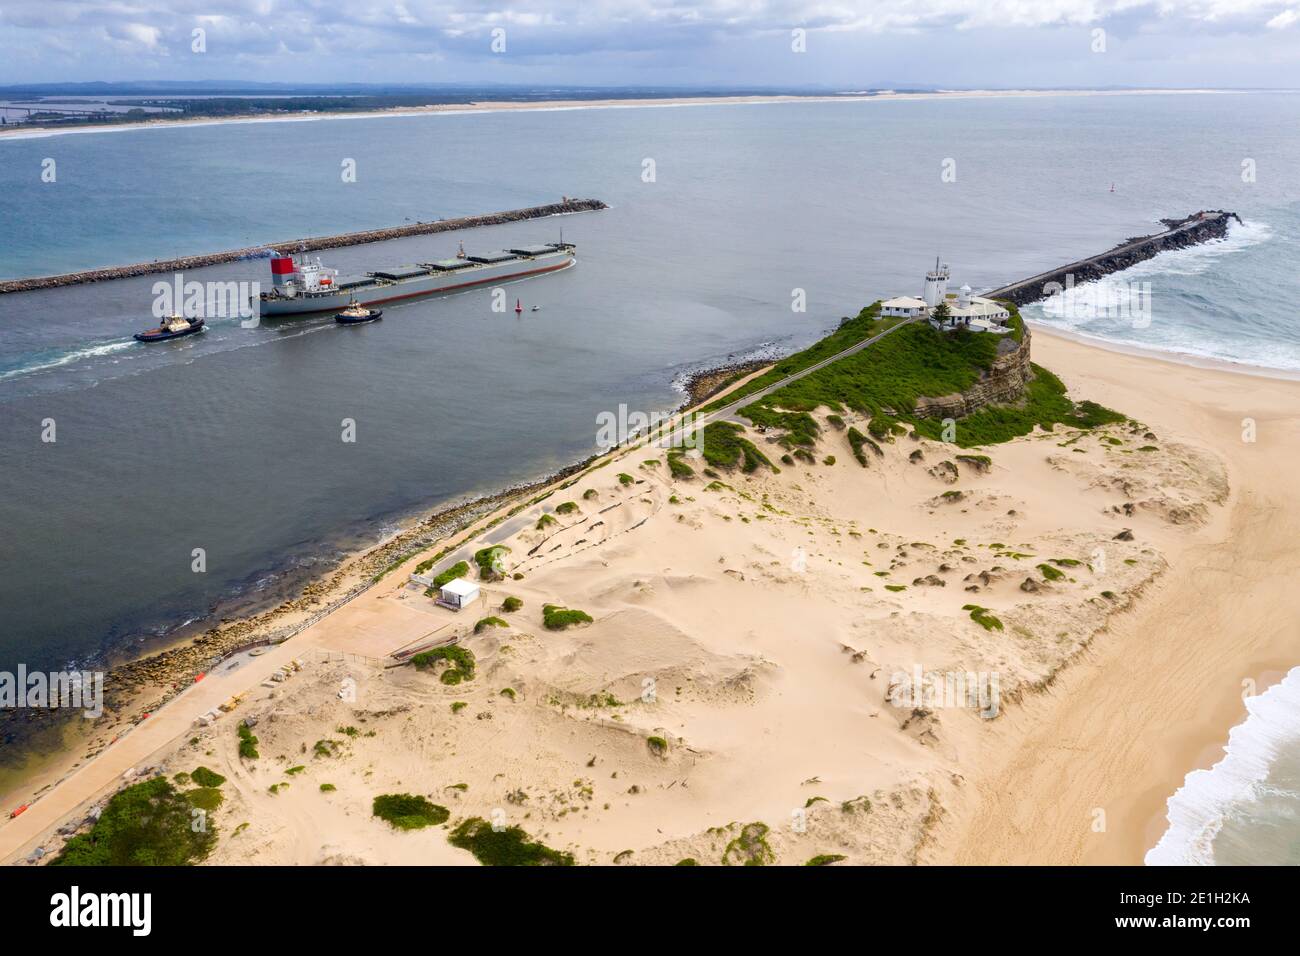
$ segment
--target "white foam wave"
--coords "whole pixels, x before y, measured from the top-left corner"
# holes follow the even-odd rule
[[[74,350],[56,358],[46,361],[13,369],[0,373],[0,381],[24,375],[56,368],[89,358],[99,357],[111,354],[130,348],[134,345],[134,341],[121,341],[100,344],[82,349]]]
[[[1230,731],[1224,757],[1208,770],[1195,770],[1188,774],[1183,785],[1167,802],[1168,830],[1145,856],[1146,865],[1214,865],[1213,842],[1232,807],[1255,800],[1280,749],[1300,739],[1300,667],[1296,667],[1280,682],[1264,693],[1246,700],[1248,717]]]

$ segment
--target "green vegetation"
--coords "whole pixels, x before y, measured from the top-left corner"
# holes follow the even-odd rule
[[[492,545],[475,552],[474,559],[479,569],[480,579],[491,581],[500,579],[504,571],[503,565],[504,555],[510,552],[510,547],[503,545]]]
[[[490,627],[509,628],[509,623],[499,617],[493,616],[489,616],[481,619],[474,625],[474,633],[479,634]]]
[[[475,817],[467,819],[458,825],[448,838],[453,846],[471,852],[480,863],[487,866],[573,866],[574,861],[573,855],[549,848],[537,842],[530,841],[526,832],[517,826],[495,831],[490,823],[480,818]]]
[[[1050,581],[1055,581],[1065,578],[1064,573],[1048,564],[1044,563],[1037,565],[1037,568],[1042,574],[1045,580]]]
[[[647,739],[647,745],[651,753],[656,756],[662,757],[667,754],[669,747],[667,740],[659,736],[649,736]]]
[[[458,645],[449,645],[422,652],[413,656],[411,660],[415,667],[420,670],[430,669],[445,661],[450,665],[440,676],[441,682],[448,685],[458,684],[464,680],[471,680],[475,675],[475,658],[472,651]]]
[[[955,456],[957,462],[964,462],[986,469],[992,466],[992,462],[991,458],[985,455],[973,454],[960,454]]]
[[[513,596],[508,596],[503,600],[502,607],[503,611],[509,613],[515,612],[523,607],[523,602],[520,598]]]
[[[442,824],[448,820],[450,813],[446,808],[432,803],[422,796],[403,793],[376,796],[373,801],[372,814],[384,820],[396,829],[411,830]]]
[[[207,788],[212,787],[220,787],[225,781],[225,777],[203,766],[199,766],[189,775],[190,779],[199,786]]]
[[[437,575],[433,580],[433,588],[436,589],[440,588],[451,581],[466,576],[469,572],[469,565],[464,561],[458,561],[458,562]]]
[[[698,866],[699,864],[697,860],[688,856],[678,861],[674,866]]]
[[[449,705],[453,714],[458,713],[468,706],[467,702],[461,701],[456,701]]]
[[[286,775],[293,776],[305,771],[305,765],[298,765],[293,767],[289,768],[284,771]]]
[[[564,515],[579,512],[579,507],[576,502],[570,501],[566,501],[556,506],[555,510],[557,514]]]
[[[582,496],[584,500],[592,500],[598,498],[598,492],[594,489],[589,489],[584,492]]]
[[[941,440],[941,421],[915,415],[917,400],[968,390],[994,364],[1003,337],[962,330],[941,333],[922,322],[898,329],[875,344],[788,385],[740,411],[757,424],[786,429],[788,441],[803,445],[810,434],[808,413],[823,406],[840,413],[845,407],[872,417],[867,430],[878,441],[887,441],[911,425],[922,437]],[[1088,401],[1073,403],[1057,376],[1038,366],[1033,366],[1034,378],[1027,384],[1024,399],[1015,405],[985,407],[962,419],[957,429],[957,444],[967,447],[997,443],[1029,433],[1037,425],[1049,430],[1058,423],[1084,428],[1125,420],[1123,416]],[[817,344],[832,342],[839,332]],[[844,341],[830,353],[852,342]]]
[[[193,807],[206,811],[211,811],[217,809],[223,801],[223,795],[220,789],[213,787],[202,787],[188,791],[184,795],[186,799]]]
[[[257,748],[258,738],[252,734],[251,730],[246,723],[241,721],[237,729],[239,739],[238,752],[239,756],[244,759],[256,759],[260,756]]]
[[[334,784],[330,783],[321,783],[319,787],[320,792],[333,792],[337,790],[337,788]]]
[[[507,698],[513,701],[516,699],[517,695],[516,691],[510,687],[505,687],[499,693],[499,695]]]
[[[635,483],[635,478],[629,474],[625,473],[618,473],[617,479],[621,485],[626,486],[631,485]]]
[[[332,758],[339,754],[341,746],[340,742],[332,739],[320,739],[315,744],[313,748],[313,755],[319,757]]]
[[[900,592],[906,590],[908,586],[902,585],[896,585],[890,584],[884,586],[886,590],[893,592]]]
[[[827,866],[843,860],[847,858],[841,854],[819,854],[809,859],[804,866]]]
[[[549,526],[554,525],[558,523],[557,519],[551,514],[543,514],[536,523],[535,530],[543,530]]]
[[[1002,622],[996,617],[990,614],[987,609],[973,604],[963,605],[962,609],[970,612],[971,619],[988,631],[997,630],[1001,632],[1004,628]]]
[[[570,609],[551,604],[544,604],[543,609],[543,625],[550,630],[561,630],[573,625],[581,623],[589,623],[593,621],[592,617],[582,610]]]
[[[769,828],[766,824],[759,822],[743,825],[739,835],[729,842],[723,853],[722,861],[723,865],[763,866],[775,862],[775,855],[766,841]]]
[[[864,446],[870,446],[877,456],[883,456],[883,452],[875,441],[864,435],[855,428],[851,426],[847,432],[847,437],[855,458],[864,467],[868,467],[868,461],[863,450]]]
[[[670,451],[667,456],[667,462],[672,478],[687,479],[694,477],[695,471],[683,460],[681,451]]]
[[[122,789],[111,798],[90,831],[70,839],[50,864],[66,866],[168,866],[191,865],[205,859],[216,844],[216,827],[210,824],[197,833],[192,826],[192,803],[174,789],[164,777],[160,776]]]
[[[832,466],[837,462],[835,456],[826,456],[823,461],[823,465]]]
[[[774,469],[770,460],[750,441],[743,437],[743,427],[738,424],[724,421],[706,425],[702,433],[703,456],[710,466],[730,469],[739,464],[744,472],[751,473],[762,464]]]
[[[863,309],[856,317],[844,319],[836,331],[805,349],[783,359],[762,375],[757,376],[724,397],[710,402],[701,411],[706,412],[715,410],[774,384],[789,375],[818,363],[887,328],[894,323],[890,320],[878,320],[880,305],[878,301]]]

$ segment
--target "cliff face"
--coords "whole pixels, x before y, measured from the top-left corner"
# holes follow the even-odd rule
[[[1008,335],[999,341],[999,355],[977,383],[962,392],[940,397],[919,399],[916,406],[916,414],[921,417],[957,419],[970,414],[986,405],[1014,403],[1022,396],[1025,385],[1032,377],[1030,352],[1031,334],[1026,326],[1022,341],[1018,344]]]

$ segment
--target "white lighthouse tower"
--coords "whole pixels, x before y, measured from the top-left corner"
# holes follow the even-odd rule
[[[937,256],[935,268],[927,273],[926,277],[923,297],[927,307],[932,309],[946,298],[946,290],[949,273],[947,264],[941,265]]]

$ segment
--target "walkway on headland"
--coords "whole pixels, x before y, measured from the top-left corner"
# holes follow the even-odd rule
[[[285,254],[351,246],[407,237],[432,234],[604,209],[608,206],[598,199],[567,199],[563,202],[481,215],[414,223],[388,228],[321,237],[314,237],[267,243],[228,251],[57,275],[0,281],[0,294],[28,291],[152,274],[181,271],[247,259],[263,257],[269,248]]]

